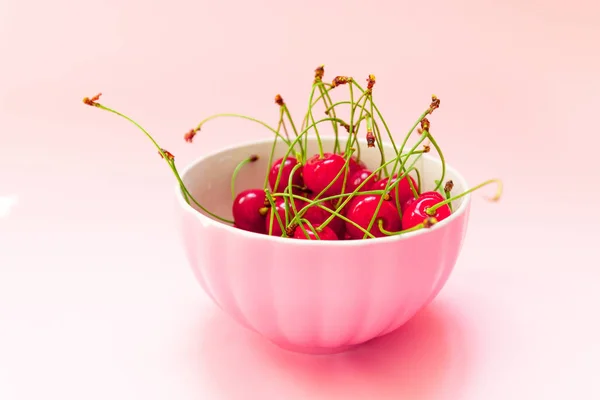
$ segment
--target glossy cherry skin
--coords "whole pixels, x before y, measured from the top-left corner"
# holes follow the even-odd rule
[[[417,199],[409,203],[406,208],[402,218],[402,223],[403,229],[408,229],[423,223],[426,218],[430,216],[426,211],[429,208],[439,203],[444,200],[441,195],[437,196],[431,194],[432,192],[427,193],[422,195]],[[444,205],[436,209],[435,213],[430,217],[434,217],[439,222],[451,215],[451,211],[448,205]]]
[[[314,206],[309,207],[303,215],[303,217],[310,222],[315,226],[322,223],[326,220],[332,215],[329,211],[325,210],[317,205],[312,205]],[[334,217],[331,221],[325,228],[330,228],[341,238],[345,230],[345,222],[338,217]],[[333,203],[327,200],[319,203],[322,206],[334,211],[337,210]],[[316,197],[312,194],[306,197],[312,200]],[[306,203],[301,206],[305,207]]]
[[[319,236],[320,240],[338,240],[338,237],[334,231],[328,226],[326,226],[319,231],[319,225],[313,225]],[[314,233],[308,226],[304,226],[309,237],[307,239],[306,235],[300,226],[295,229],[293,237],[297,239],[312,240],[318,240]]]
[[[367,167],[362,161],[358,161],[356,157],[357,156],[352,156],[348,162],[349,176],[355,175],[354,174],[358,171],[363,169],[367,169]],[[342,153],[342,157],[344,157],[344,153]]]
[[[346,217],[351,220],[364,229],[367,229],[381,199],[381,195],[360,195],[352,199],[347,208]],[[378,221],[382,220],[384,229],[391,232],[396,232],[401,230],[402,226],[398,212],[391,200],[384,200],[381,205],[374,223],[369,231],[374,237],[382,237],[387,236],[379,230]],[[362,239],[365,233],[346,221],[346,230],[351,239]]]
[[[265,226],[266,233],[269,234],[271,223],[271,217],[273,222],[272,232],[272,236],[282,236],[282,230],[276,215],[270,208],[267,212],[264,224]],[[286,221],[285,215],[286,211],[286,202],[284,198],[278,197],[275,201],[275,212],[278,213],[282,223],[285,225]],[[297,210],[299,210],[305,205],[302,201],[294,199],[294,203]],[[288,219],[294,218],[295,214],[289,199],[288,202],[290,208],[288,214]]]
[[[338,154],[328,153],[324,153],[322,159],[319,154],[310,157],[307,161],[303,171],[304,183],[314,194],[320,194],[332,181],[334,182],[321,197],[327,197],[339,194],[341,193],[344,180],[344,175],[349,172],[345,167],[345,161],[343,157]],[[337,179],[335,179],[338,174],[342,170],[344,170]]]
[[[369,180],[360,188],[360,192],[372,190],[372,187],[377,183],[377,179],[376,175],[371,176],[372,172],[367,169],[360,169],[350,176],[346,184],[346,188],[345,192],[350,193],[354,192],[358,187],[361,184],[366,180]]]
[[[278,193],[282,193],[288,185],[290,175],[293,169],[299,162],[293,157],[288,156],[284,161],[282,157],[273,163],[269,173],[269,183],[273,192]],[[299,167],[294,173],[292,180],[292,185],[300,186],[304,185],[302,174],[303,167]],[[275,185],[281,168],[281,175],[276,188]]]
[[[425,192],[420,195],[419,198],[427,197],[431,197],[436,199],[440,202],[445,200],[445,199],[439,192],[433,191],[428,191],[430,192]],[[414,196],[411,196],[407,201],[401,204],[401,209],[403,214],[404,213],[408,206],[412,203],[417,200]]]
[[[259,210],[264,207],[266,197],[265,192],[261,189],[250,189],[241,192],[237,195],[233,203],[232,210],[233,219],[236,227],[243,230],[265,234],[265,216],[260,214]]]
[[[394,204],[396,197],[401,205],[414,196],[408,179],[410,179],[412,182],[416,191],[419,191],[417,184],[412,177],[408,176],[401,179],[394,189],[390,191],[390,197]],[[384,190],[387,185],[389,178],[384,178],[377,182],[373,185],[372,190]],[[394,184],[397,180],[397,173],[391,179],[390,185]]]

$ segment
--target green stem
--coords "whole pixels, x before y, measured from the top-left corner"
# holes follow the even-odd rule
[[[293,168],[289,176],[288,183],[286,190],[287,193],[292,194],[293,194],[293,183],[292,185],[294,175],[298,169],[302,167],[302,164],[296,164]],[[288,214],[290,207],[293,215],[296,215],[297,211],[297,209],[296,205],[294,201],[289,202],[290,204],[291,202],[291,207],[290,206],[289,208],[288,200],[290,200],[286,197],[285,199],[286,203],[286,225],[287,227],[289,223]]]
[[[301,222],[299,225],[298,225],[304,234],[307,239],[310,239],[310,235],[308,233],[306,229]],[[307,221],[303,219],[303,220],[300,221]]]
[[[305,197],[293,194],[284,193],[286,194],[276,194],[276,196],[289,196],[296,199],[309,203],[301,209],[299,213],[302,214],[309,208],[313,206],[318,207],[331,214],[332,219],[337,217],[346,222],[354,226],[370,237],[375,238],[372,234],[356,223],[338,212],[327,207],[322,205],[321,203],[332,199],[340,197],[346,195],[338,195],[313,201]],[[321,223],[318,227],[322,230],[326,225],[325,223]],[[371,194],[371,192],[364,192],[367,194]]]
[[[454,201],[487,185],[494,183],[498,184],[498,188],[495,196],[489,199],[491,201],[497,201],[500,199],[503,189],[503,184],[501,180],[497,179],[490,179],[458,195],[454,196],[436,204],[433,206],[426,209],[426,213],[431,216],[434,215],[436,210],[441,207]]]
[[[222,222],[233,225],[234,221],[221,217],[209,211],[194,198],[186,187],[178,172],[174,162],[169,160],[169,158],[163,150],[149,133],[138,123],[129,117],[117,111],[107,107],[99,103],[94,103],[95,107],[110,112],[123,118],[133,124],[143,132],[158,150],[161,155],[170,167],[182,189],[184,189],[184,197],[189,197],[197,207],[198,207],[204,212],[214,218]]]
[[[444,157],[440,147],[439,147],[437,143],[434,139],[432,135],[428,132],[430,142],[434,147],[440,158],[440,159],[442,166],[441,178],[440,179],[436,186],[435,185],[434,191],[437,191],[441,186],[444,180],[446,172],[446,166]]]
[[[328,104],[331,104],[332,102],[331,98],[325,88],[322,82],[319,83],[319,89],[321,94],[320,99],[322,97],[325,108],[328,109]],[[339,144],[339,139],[338,124],[332,120],[333,131],[334,129],[335,140],[334,144],[333,153],[337,153]],[[332,117],[336,119],[336,114],[335,109],[332,108],[330,111],[332,112]]]
[[[384,165],[386,161],[385,159],[385,155],[382,138],[380,132],[379,128],[377,124],[374,124],[375,139],[376,139],[377,146],[380,152],[381,162],[380,160],[380,165]],[[389,171],[388,173],[387,167],[384,167],[383,171],[386,176],[389,176]]]
[[[279,225],[282,232],[282,236],[285,237],[287,236],[285,229],[285,226],[282,221],[279,214],[276,210],[276,205],[272,196],[269,190],[266,190],[265,193],[266,197],[270,204],[269,211],[271,213],[269,226],[268,233],[269,236],[272,236],[273,232],[273,217],[274,215]]]
[[[364,194],[360,192],[361,188],[375,176],[379,173],[379,171],[385,166],[380,166],[374,171],[362,182],[358,186],[353,192],[349,194],[344,202],[337,206],[336,212],[340,212],[351,200],[355,196],[359,193]],[[333,220],[333,218],[331,215],[327,220],[322,223],[321,226],[325,226]],[[391,163],[397,161],[397,159],[403,157],[402,155],[398,155],[397,157],[390,161],[385,164],[386,165]],[[382,199],[384,196],[382,194]]]
[[[419,171],[416,167],[414,170],[417,176],[417,182],[418,192],[416,193],[415,198],[418,198],[419,194],[422,190],[422,185],[421,176]],[[412,188],[412,183],[409,178],[409,182],[411,182],[411,186]],[[413,194],[415,194],[414,192]]]
[[[444,190],[444,196],[446,200],[447,200],[451,199],[451,195],[450,191]],[[449,207],[451,212],[453,212],[453,206],[451,200],[448,204]]]
[[[234,170],[232,175],[231,182],[231,188],[232,200],[235,200],[236,197],[235,184],[237,177],[242,167],[247,164],[258,160],[258,156],[257,155],[253,155],[238,163],[238,164]]]
[[[298,132],[293,119],[287,105],[284,104],[283,109],[285,114],[289,121],[293,131],[296,137],[298,137]],[[300,148],[300,152],[303,158],[305,155],[305,150],[302,145],[303,144],[299,143]]]
[[[222,113],[220,114],[216,114],[208,117],[202,121],[197,125],[196,130],[199,131],[203,125],[211,120],[222,117],[232,117],[244,119],[260,124],[268,129],[285,142],[289,147],[290,141],[288,140],[276,130],[269,125],[264,122],[254,118],[243,115],[230,113]]]
[[[317,231],[314,227],[311,222],[303,218],[299,224],[299,225],[303,231],[304,231],[303,225],[306,224],[313,233],[315,236],[317,240],[321,240],[320,236],[319,236]],[[305,232],[307,234],[307,238],[311,239],[310,238],[308,235],[308,232]]]
[[[398,151],[398,150],[393,139],[393,137],[389,128],[386,122],[377,106],[374,103],[373,105],[376,113],[379,118],[384,126],[396,154],[397,153],[402,153],[402,151]],[[358,83],[353,80],[352,83],[357,86],[358,89],[364,92],[364,90]]]
[[[384,199],[383,196],[379,201],[373,216],[368,226],[367,230],[371,230],[374,224],[379,211],[383,203]],[[412,154],[420,144],[421,142],[425,140],[426,135],[423,135],[419,141],[415,144],[408,154],[407,160]],[[389,194],[389,189],[391,185],[391,179],[388,179],[385,190]],[[400,157],[396,157],[394,167],[391,174],[393,174],[400,159]],[[415,159],[411,165],[412,168],[418,159],[420,158],[421,154]],[[397,184],[401,181],[398,179],[393,183]],[[400,167],[404,168],[404,162],[402,162]]]
[[[401,235],[407,233],[416,231],[425,228],[425,224],[423,223],[416,225],[415,226],[408,229],[395,232],[388,231],[383,228],[383,220],[379,218],[378,223],[378,227],[379,229],[384,235],[389,236]]]
[[[314,128],[317,141],[319,149],[319,154],[322,158],[324,153],[320,136],[318,130],[317,126],[315,123],[314,117],[312,112],[313,104],[313,100],[316,89],[319,86],[316,82],[313,86],[309,100],[309,104],[307,114],[307,121],[310,119]],[[308,149],[308,135],[306,135],[304,139],[305,148]]]

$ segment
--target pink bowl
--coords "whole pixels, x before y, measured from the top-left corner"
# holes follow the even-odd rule
[[[457,260],[467,228],[470,203],[468,195],[455,202],[453,214],[430,229],[394,237],[355,241],[310,241],[273,237],[246,232],[217,222],[186,203],[178,187],[177,194],[180,206],[185,250],[195,276],[205,291],[219,307],[245,327],[259,333],[278,346],[296,352],[320,354],[341,352],[372,339],[394,331],[406,322],[435,297],[446,282]],[[218,215],[231,217],[231,195],[229,182],[235,166],[253,153],[260,157],[259,161],[245,166],[237,178],[236,191],[263,187],[272,140],[258,142],[241,144],[201,158],[186,168],[182,174],[184,183],[199,202]],[[430,190],[434,180],[440,178],[441,164],[438,159],[427,155],[417,161],[425,190]],[[464,178],[448,166],[446,177],[454,181],[454,193],[459,193],[468,188]],[[362,158],[370,167],[379,165],[379,151],[362,146]],[[317,152],[315,139],[309,139],[310,155]],[[332,138],[323,138],[325,149],[332,149]],[[275,150],[279,157],[284,156],[286,148],[282,145]],[[392,147],[386,145],[387,159],[394,155]]]

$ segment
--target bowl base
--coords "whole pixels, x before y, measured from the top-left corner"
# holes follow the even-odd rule
[[[273,344],[282,349],[290,352],[311,355],[330,355],[342,353],[352,350],[358,347],[360,344],[349,345],[330,348],[328,347],[315,347],[299,346],[291,344],[285,343],[278,343],[272,342]]]

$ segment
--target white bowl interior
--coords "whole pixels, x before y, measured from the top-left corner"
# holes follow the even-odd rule
[[[194,198],[210,211],[225,218],[232,218],[231,206],[233,201],[230,186],[232,174],[238,163],[252,155],[258,155],[259,159],[255,162],[247,164],[242,168],[237,177],[235,188],[236,193],[253,188],[263,188],[268,168],[268,163],[272,145],[272,140],[264,140],[251,143],[247,143],[224,149],[220,152],[208,155],[192,164],[182,175],[183,181]],[[421,177],[422,191],[432,190],[435,186],[434,181],[440,179],[442,170],[441,163],[437,157],[425,153],[416,161],[415,166],[419,171]],[[381,157],[378,148],[367,148],[366,143],[361,141],[361,159],[372,171],[380,165]],[[447,164],[444,182],[450,179],[454,182],[453,194],[458,194],[467,189],[467,184],[462,176]],[[278,141],[276,148],[274,160],[284,156],[288,148],[282,141]],[[308,143],[308,155],[318,154],[318,146],[316,138],[310,137]],[[323,145],[325,151],[332,151],[334,144],[334,137],[321,137]],[[396,156],[391,144],[384,143],[384,152],[387,161]],[[460,212],[460,207],[469,196],[465,196],[453,202],[454,212]],[[196,206],[192,203],[193,208],[210,218]],[[407,165],[410,165],[416,156],[412,156]],[[410,174],[416,179],[414,171]]]

